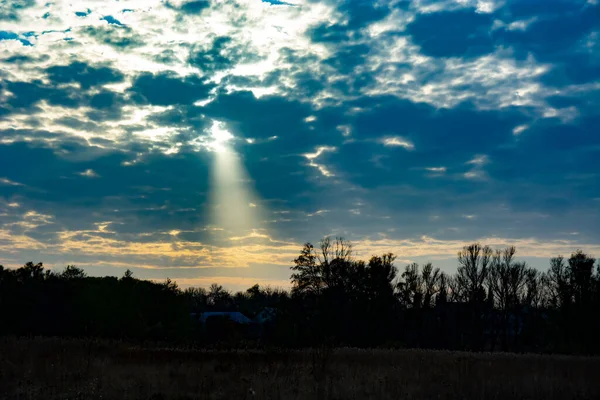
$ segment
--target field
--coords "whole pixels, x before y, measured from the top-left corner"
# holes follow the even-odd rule
[[[142,347],[134,347],[119,343],[44,338],[28,339],[0,338],[0,398],[6,399],[310,399],[600,399],[600,358],[498,354],[479,354],[414,350],[361,350],[355,349],[284,351],[207,351]]]

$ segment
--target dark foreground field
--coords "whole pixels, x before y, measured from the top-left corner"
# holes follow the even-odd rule
[[[190,351],[166,349],[133,348],[122,343],[90,342],[81,340],[37,339],[28,340],[0,338],[0,397],[4,399],[320,399],[567,399],[600,399],[600,359],[553,356],[460,353],[411,350],[401,351],[340,349],[332,352],[324,350],[309,350],[293,352],[224,351]]]

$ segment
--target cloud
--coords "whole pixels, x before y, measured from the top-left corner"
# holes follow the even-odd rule
[[[467,162],[467,164],[476,165],[474,166],[480,167],[489,163],[489,157],[486,155],[479,155],[477,156],[476,156],[471,160]]]
[[[448,264],[461,244],[481,238],[497,244],[516,243],[529,257],[544,257],[597,243],[600,139],[596,132],[600,116],[598,5],[587,1],[561,1],[548,8],[541,2],[475,0],[399,2],[346,1],[262,2],[147,1],[96,2],[76,8],[61,0],[46,4],[29,1],[0,2],[2,22],[0,72],[0,184],[1,244],[9,251],[11,266],[32,258],[55,264],[77,262],[100,274],[138,267],[139,275],[159,279],[167,274],[196,283],[214,279],[241,285],[253,280],[285,281],[299,244],[328,234],[348,236],[365,255],[391,249],[406,260],[434,258]],[[210,211],[211,183],[216,163],[209,146],[212,122],[218,120],[231,135],[230,149],[243,173],[243,184],[257,194],[247,209],[262,209],[261,231],[235,234],[212,225]]]
[[[398,136],[393,136],[395,137],[388,137],[381,140],[382,143],[386,146],[387,146],[398,147],[396,146],[402,147],[408,150],[412,150],[414,149],[414,145],[403,138]]]
[[[428,171],[436,173],[442,173],[446,172],[447,168],[445,167],[426,167],[425,169]]]
[[[12,0],[10,1],[2,1],[0,4],[0,21],[16,21],[20,20],[20,14],[22,10],[32,7],[36,4],[34,0]]]
[[[79,176],[83,176],[89,178],[98,178],[100,177],[95,171],[91,169],[88,169],[84,171],[77,174],[81,175]]]
[[[123,49],[140,47],[144,45],[144,42],[141,35],[137,34],[130,27],[114,24],[110,24],[106,26],[87,26],[82,28],[82,33],[83,33],[95,39],[102,44],[108,45],[117,49]]]
[[[260,61],[261,57],[249,51],[250,44],[246,44],[236,43],[231,37],[221,36],[213,39],[209,47],[198,49],[197,47],[190,52],[189,63],[206,73],[212,73],[231,68],[241,63],[248,63]]]
[[[54,65],[46,69],[49,79],[55,84],[71,83],[75,82],[79,84],[82,89],[88,89],[94,86],[121,82],[124,80],[124,76],[120,71],[104,66],[97,67],[81,62],[76,61],[68,65]]]
[[[10,180],[6,178],[0,178],[0,184],[11,186],[23,186],[23,184],[16,182]]]
[[[464,178],[472,180],[484,180],[488,179],[488,175],[484,169],[484,166],[490,163],[489,157],[486,155],[478,155],[466,163],[468,165],[472,165],[471,169],[463,174]]]
[[[174,72],[166,71],[158,74],[144,73],[136,77],[130,90],[134,95],[138,95],[139,101],[161,106],[192,104],[197,101],[207,98],[210,91],[214,86],[203,79],[195,76],[185,77],[179,77]]]
[[[182,12],[185,14],[194,15],[198,15],[202,13],[206,9],[210,7],[210,1],[204,0],[198,0],[194,1],[185,1],[177,6],[171,4],[168,0],[165,5],[169,8],[172,8]]]
[[[314,153],[310,153],[304,154],[304,157],[308,159],[311,167],[317,168],[322,175],[326,177],[331,177],[335,176],[333,172],[328,169],[325,165],[317,163],[317,159],[326,152],[332,152],[337,151],[335,147],[323,146],[316,148]]]
[[[476,57],[491,53],[494,49],[494,44],[490,32],[493,20],[489,14],[480,13],[473,9],[471,10],[460,10],[448,12],[436,12],[417,15],[415,19],[407,28],[407,32],[415,43],[420,46],[422,53],[435,57]]]

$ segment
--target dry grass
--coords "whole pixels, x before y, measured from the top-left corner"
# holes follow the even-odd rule
[[[120,343],[38,338],[29,340],[0,338],[0,398],[7,399],[285,399],[567,399],[600,399],[600,358],[496,354],[479,354],[410,350],[400,351],[341,349],[333,351],[311,350],[284,352],[234,351],[190,351],[170,349],[133,348]]]

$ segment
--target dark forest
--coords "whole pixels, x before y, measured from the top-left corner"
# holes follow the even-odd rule
[[[19,269],[0,268],[0,335],[49,336],[118,339],[135,342],[154,341],[204,347],[282,347],[295,348],[321,346],[381,347],[578,354],[600,354],[600,323],[597,317],[600,309],[600,266],[593,257],[578,249],[567,258],[560,256],[551,259],[548,271],[542,272],[518,260],[515,247],[494,250],[477,242],[458,251],[456,272],[449,276],[430,263],[424,265],[410,264],[401,268],[395,267],[395,254],[374,255],[367,261],[355,259],[351,243],[341,238],[324,238],[317,247],[307,242],[291,265],[291,291],[255,285],[244,292],[232,293],[215,283],[209,287],[180,289],[176,283],[168,279],[161,283],[138,279],[128,271],[121,277],[91,277],[75,266],[68,266],[61,272],[44,269],[43,264],[29,262]],[[224,317],[211,317],[202,324],[197,316],[209,311],[238,311],[254,321],[248,324],[238,324]],[[266,312],[270,317],[255,323],[256,317]]]

